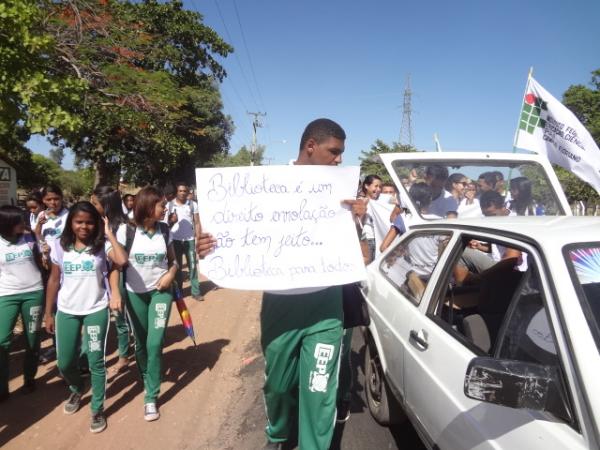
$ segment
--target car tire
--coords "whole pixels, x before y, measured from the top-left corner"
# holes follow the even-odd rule
[[[377,423],[384,426],[401,423],[405,421],[406,417],[401,407],[390,390],[385,379],[379,356],[373,344],[367,343],[365,353],[365,391],[366,400],[370,413]]]

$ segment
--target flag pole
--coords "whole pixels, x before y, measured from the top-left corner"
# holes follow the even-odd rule
[[[521,109],[519,114],[518,119],[516,130],[514,135],[513,144],[513,153],[517,152],[516,151],[516,144],[518,139],[518,135],[520,128],[520,124],[521,116],[523,105],[521,105]],[[527,94],[532,76],[533,72],[533,66],[531,66],[529,70],[525,89],[522,99],[524,99]]]
[[[437,133],[433,133],[435,134],[433,135],[436,148],[436,152],[442,152],[441,144],[440,144]]]

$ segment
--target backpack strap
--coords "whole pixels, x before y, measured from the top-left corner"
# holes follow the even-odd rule
[[[170,231],[169,227],[166,223],[162,222],[158,222],[158,227],[164,239],[165,243],[165,247],[168,251],[169,239],[169,235]]]
[[[135,237],[136,229],[135,227],[127,223],[126,228],[126,237],[125,250],[128,256],[130,252],[133,244],[133,242]]]

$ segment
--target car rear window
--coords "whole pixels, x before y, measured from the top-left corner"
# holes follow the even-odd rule
[[[571,246],[566,249],[567,263],[570,267],[573,280],[585,314],[597,346],[600,352],[600,242]]]

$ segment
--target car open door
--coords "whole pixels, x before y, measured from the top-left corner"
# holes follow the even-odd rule
[[[494,190],[502,195],[512,214],[519,215],[572,215],[568,202],[554,171],[547,158],[532,154],[467,152],[416,152],[414,153],[388,153],[379,155],[399,190],[400,203],[410,215],[409,223],[423,222],[436,216],[445,217],[455,206],[459,218],[482,216],[478,200],[485,190]],[[433,201],[427,214],[422,213],[414,196],[409,194],[411,187],[423,182],[432,189]]]

